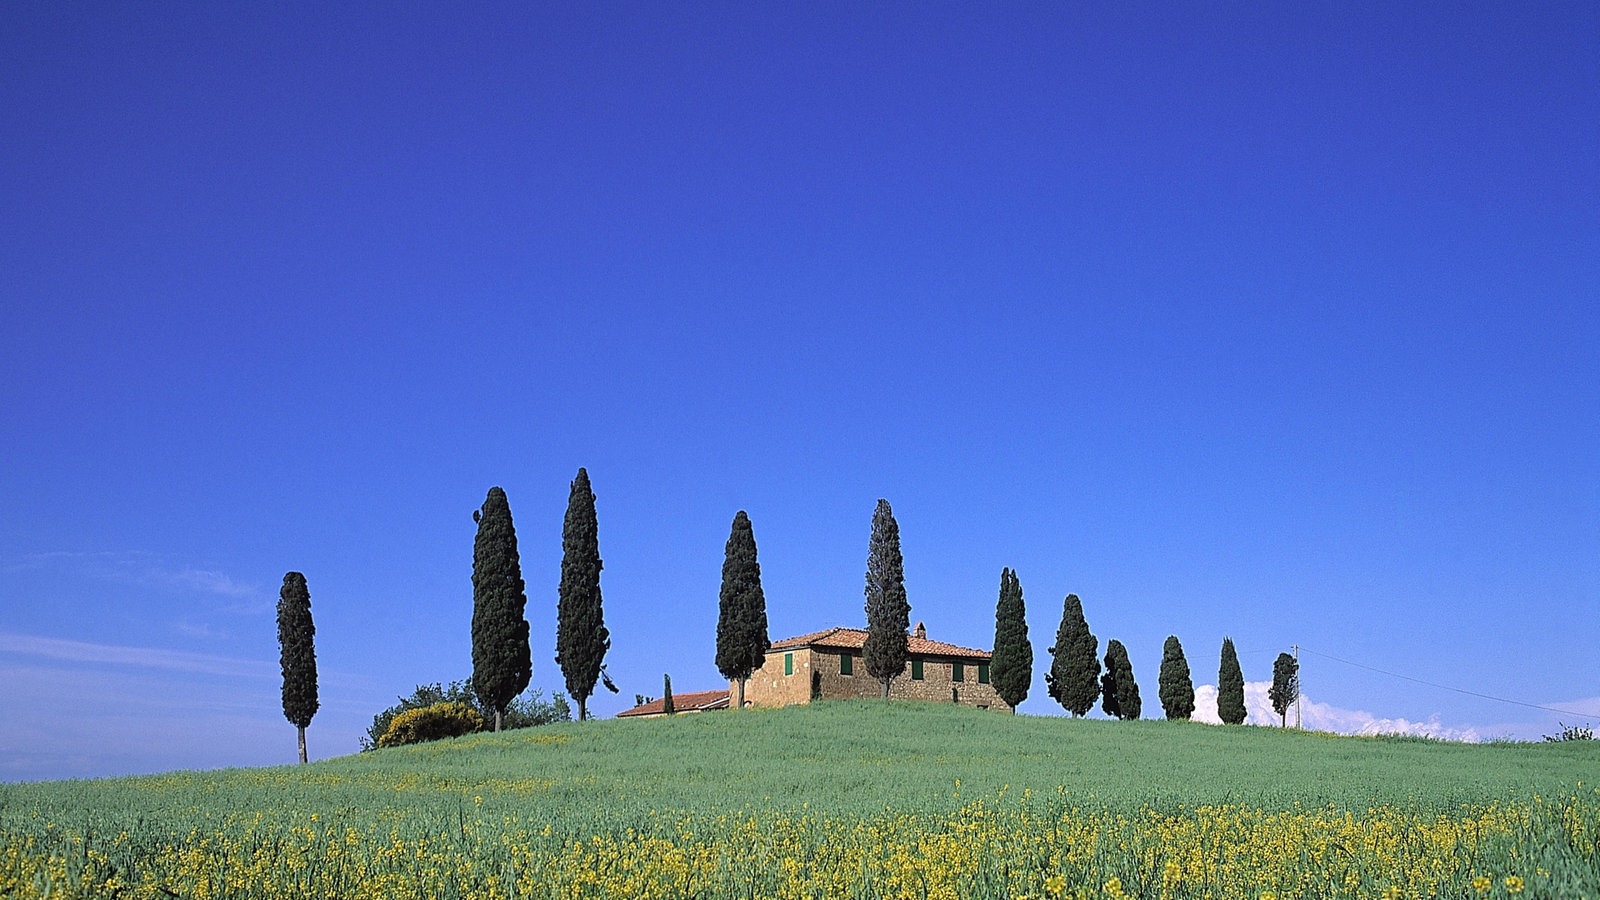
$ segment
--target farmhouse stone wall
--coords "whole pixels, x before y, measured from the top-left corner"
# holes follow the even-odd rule
[[[881,697],[881,684],[867,673],[860,651],[825,647],[802,647],[791,650],[769,651],[761,668],[753,672],[747,683],[745,699],[749,706],[770,707],[812,702],[814,684],[823,699],[875,699]],[[975,661],[922,656],[922,680],[914,680],[912,662],[891,684],[890,699],[949,703],[1005,711],[1011,710],[999,697],[992,685],[979,683],[977,665]],[[852,654],[852,674],[842,674],[841,655]],[[954,664],[963,665],[965,680],[956,683],[953,678]],[[792,655],[791,674],[785,674],[785,655]]]

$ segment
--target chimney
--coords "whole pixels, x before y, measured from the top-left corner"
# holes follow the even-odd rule
[[[926,629],[923,622],[919,621],[914,630],[914,636],[919,639],[926,640],[927,638]]]

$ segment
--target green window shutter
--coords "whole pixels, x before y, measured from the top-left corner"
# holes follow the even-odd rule
[[[791,652],[784,655],[784,674],[788,676],[793,674],[793,653]]]
[[[953,682],[964,682],[964,668],[963,664],[959,662],[952,663],[952,678]]]
[[[919,659],[911,659],[911,679],[920,681],[924,679],[924,673],[923,660]]]
[[[978,666],[978,680],[980,684],[990,684],[990,672],[988,663],[980,663]]]
[[[841,654],[840,665],[840,675],[853,675],[853,656],[847,652]]]

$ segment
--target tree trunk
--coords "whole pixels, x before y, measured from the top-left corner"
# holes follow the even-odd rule
[[[885,678],[882,682],[882,698],[887,702],[890,698],[890,680]]]
[[[496,708],[495,711],[494,731],[498,733],[502,730],[503,722],[503,712],[501,708]]]
[[[578,698],[579,721],[581,722],[587,720],[586,702],[586,698]]]
[[[742,710],[744,708],[746,679],[737,679],[735,682],[734,701],[733,708]]]
[[[299,762],[302,765],[308,762],[305,726],[298,726],[298,740]]]

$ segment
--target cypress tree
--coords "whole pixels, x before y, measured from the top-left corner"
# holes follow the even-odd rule
[[[1281,726],[1286,727],[1286,710],[1295,703],[1299,696],[1298,661],[1288,653],[1280,653],[1274,663],[1274,673],[1273,682],[1268,694],[1274,709],[1280,716]]]
[[[529,626],[525,618],[526,596],[513,522],[505,491],[497,486],[491,488],[481,509],[473,514],[478,526],[475,540],[472,578],[474,603],[471,627],[473,671],[472,686],[483,706],[494,711],[495,731],[501,730],[506,706],[529,685],[532,673]]]
[[[1242,724],[1247,716],[1245,701],[1245,682],[1234,644],[1230,638],[1225,637],[1222,647],[1218,683],[1217,701],[1219,719],[1226,724]]]
[[[726,544],[719,601],[719,615],[717,631],[716,664],[719,670],[734,686],[731,709],[743,709],[746,683],[751,673],[762,665],[770,643],[767,626],[767,619],[756,546],[750,521],[745,511],[740,510],[734,518],[729,539]]]
[[[277,609],[277,619],[282,677],[282,706],[286,719],[297,727],[299,763],[307,763],[306,729],[319,707],[314,641],[315,630],[311,612],[309,592],[304,574],[289,571],[284,577]]]
[[[672,692],[670,674],[664,674],[663,714],[670,715],[675,713],[675,707]]]
[[[563,553],[558,607],[556,660],[564,675],[568,693],[578,704],[580,722],[587,718],[587,700],[600,676],[604,655],[610,647],[609,633],[604,624],[600,580],[602,561],[599,555],[594,495],[585,468],[580,468],[572,484],[563,529]]]
[[[868,633],[863,648],[863,657],[868,674],[881,683],[883,698],[888,700],[892,681],[904,671],[909,654],[909,622],[910,608],[904,586],[903,562],[900,546],[898,525],[887,500],[879,499],[873,516],[866,575],[865,606]]]
[[[1126,720],[1138,719],[1142,712],[1142,705],[1139,691],[1125,646],[1119,640],[1113,639],[1108,642],[1105,660],[1105,671],[1102,677],[1102,708],[1109,715]]]
[[[991,683],[999,697],[1011,707],[1014,714],[1018,705],[1026,699],[1031,685],[1033,653],[1028,635],[1023,594],[1018,577],[1010,568],[1004,568],[1002,572],[995,621],[995,634],[991,670]]]
[[[1097,656],[1098,640],[1090,631],[1084,616],[1080,599],[1074,594],[1069,594],[1065,600],[1062,619],[1058,631],[1055,645],[1048,649],[1053,656],[1052,667],[1045,677],[1050,694],[1075,717],[1082,716],[1092,709],[1100,691],[1100,664]]]
[[[1181,644],[1176,636],[1169,636],[1165,642],[1159,676],[1159,697],[1168,720],[1188,720],[1194,711],[1194,689],[1190,671]]]

